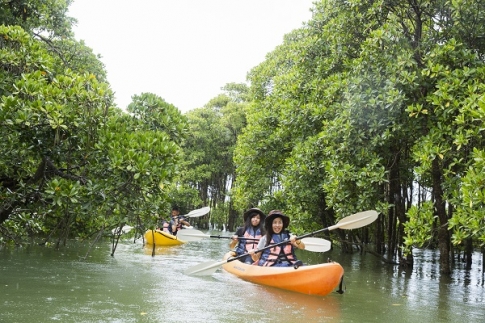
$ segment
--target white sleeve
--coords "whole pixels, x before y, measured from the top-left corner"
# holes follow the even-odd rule
[[[263,248],[264,248],[264,247],[266,243],[266,236],[263,236],[259,241],[257,248],[259,250]]]

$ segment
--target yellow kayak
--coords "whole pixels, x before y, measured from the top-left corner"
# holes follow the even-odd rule
[[[151,245],[155,244],[157,246],[167,246],[180,245],[186,243],[186,241],[178,239],[177,237],[167,232],[166,232],[159,230],[147,230],[144,236],[146,243]]]
[[[333,262],[314,265],[309,265],[301,266],[296,269],[293,267],[265,267],[254,265],[250,265],[243,263],[238,260],[234,260],[222,265],[223,269],[235,275],[244,280],[259,284],[311,295],[317,295],[324,296],[330,293],[340,284],[344,271],[340,264]],[[223,259],[227,259],[232,253],[227,253]]]

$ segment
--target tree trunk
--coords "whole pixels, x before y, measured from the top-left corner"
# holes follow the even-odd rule
[[[230,231],[235,231],[236,226],[237,226],[236,222],[238,215],[236,210],[234,210],[233,199],[231,199],[229,203],[229,212],[228,225],[227,230]],[[234,174],[232,176],[230,192],[234,190],[236,175]]]
[[[402,222],[400,227],[401,233],[402,231],[400,246],[404,246],[404,238],[405,234],[404,229],[404,223],[408,221],[408,217],[406,216],[406,212],[411,208],[412,204],[413,189],[414,181],[404,186],[403,184],[402,191],[402,196],[404,197],[403,206],[403,213],[404,219],[400,221]],[[412,252],[409,252],[402,260],[406,268],[412,268],[414,263],[414,258]]]
[[[403,233],[402,225],[406,219],[404,212],[404,201],[401,195],[400,165],[400,155],[399,148],[397,147],[393,149],[396,151],[393,162],[389,170],[389,193],[388,200],[390,204],[394,206],[389,209],[389,225],[388,231],[389,233],[388,242],[387,259],[393,259],[396,255],[399,244],[402,245]],[[399,226],[397,223],[397,219],[399,219]]]
[[[327,206],[325,196],[323,193],[319,195],[317,211],[317,216],[321,221],[324,228],[328,227],[335,224],[335,215],[332,209],[327,210]],[[330,232],[325,230],[324,235],[327,239],[330,238]]]
[[[466,269],[471,269],[472,263],[473,244],[471,236],[465,240],[465,250],[464,254],[466,266]]]
[[[233,208],[233,204],[232,200],[229,204],[229,213],[227,230],[233,232],[231,231],[235,231],[236,222],[237,218],[237,213]]]
[[[441,185],[442,183],[442,172],[437,158],[435,158],[432,163],[432,172],[433,192],[435,208],[439,220],[438,233],[438,243],[440,254],[440,272],[443,274],[451,274],[450,257],[450,237],[448,229],[448,217],[446,210],[445,202],[443,199],[443,193]]]
[[[379,216],[376,221],[376,228],[374,236],[375,242],[375,252],[376,252],[380,255],[384,255],[385,251],[385,223],[384,216]],[[382,185],[380,188],[382,192],[386,192],[385,186]]]
[[[485,248],[483,247],[481,248],[482,258],[482,282],[483,280],[483,275],[485,268]]]

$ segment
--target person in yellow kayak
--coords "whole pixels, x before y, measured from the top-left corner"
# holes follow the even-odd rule
[[[168,228],[171,234],[173,235],[177,235],[177,232],[182,229],[184,225],[186,226],[190,226],[190,224],[188,221],[187,222],[183,216],[180,216],[180,212],[178,207],[177,206],[173,206],[171,212],[171,219]]]
[[[158,224],[157,230],[163,231],[168,233],[172,232],[170,230],[170,225],[168,221],[163,218],[160,218],[159,225]]]
[[[229,245],[231,249],[236,246],[235,252],[235,256],[239,256],[248,253],[248,251],[254,249],[258,244],[260,239],[265,233],[263,224],[266,217],[263,211],[258,208],[251,208],[245,212],[243,216],[244,222],[244,226],[237,229],[235,235],[232,236],[232,239]],[[240,261],[245,263],[252,264],[253,262],[250,256],[240,258]]]
[[[300,240],[299,240],[287,230],[290,220],[288,216],[284,214],[279,210],[271,210],[265,220],[265,226],[266,234],[260,240],[257,248],[249,251],[252,260],[260,266],[269,266],[282,267],[293,266],[297,263],[299,265],[303,264],[296,257],[294,252],[295,248],[300,249],[305,249],[305,244]],[[254,253],[258,249],[262,249],[270,245],[279,243],[286,240],[290,240],[288,243],[266,249],[262,252]]]

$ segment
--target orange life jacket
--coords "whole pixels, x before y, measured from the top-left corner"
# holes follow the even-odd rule
[[[295,256],[294,251],[292,244],[289,241],[288,243],[264,250],[258,263],[261,266],[273,266],[278,263],[284,262],[288,262],[290,265],[294,264],[297,260]],[[285,232],[281,234],[281,240],[274,237],[278,235],[273,235],[272,239],[269,245],[278,243],[285,240],[289,239],[289,232]]]
[[[237,255],[241,255],[247,253],[248,253],[248,251],[256,248],[258,244],[259,240],[262,236],[261,234],[261,230],[258,228],[255,233],[254,232],[254,230],[249,229],[244,232],[243,237],[245,238],[256,239],[258,240],[252,240],[240,239],[235,251],[236,251]],[[252,231],[256,235],[251,235],[250,231]]]

